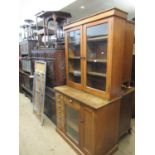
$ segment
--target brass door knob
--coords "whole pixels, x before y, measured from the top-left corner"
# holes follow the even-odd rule
[[[69,102],[72,103],[72,100],[70,98]]]

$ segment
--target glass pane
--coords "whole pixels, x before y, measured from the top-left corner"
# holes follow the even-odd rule
[[[81,65],[80,61],[81,63],[80,58],[80,30],[76,30],[74,31],[68,32],[68,43],[69,59],[69,80],[70,80],[77,83],[81,83]]]
[[[79,143],[79,125],[78,121],[79,115],[78,111],[66,105],[66,131],[67,135],[77,143]]]
[[[108,25],[109,24],[106,23],[95,26],[94,26],[87,28],[87,86],[90,87],[104,91],[105,91],[106,87],[106,72],[107,64],[106,66],[107,60],[107,52],[108,34]]]

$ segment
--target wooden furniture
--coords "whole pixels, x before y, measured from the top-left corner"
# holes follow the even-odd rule
[[[73,23],[69,24],[64,27],[65,33],[66,66],[67,86],[60,86],[55,88],[56,92],[57,123],[57,130],[66,141],[81,155],[103,155],[112,154],[117,148],[117,144],[120,137],[125,131],[129,130],[130,125],[129,114],[132,114],[128,108],[130,104],[126,98],[128,98],[126,94],[130,94],[132,88],[128,88],[128,83],[130,83],[131,73],[131,62],[133,35],[133,24],[127,20],[127,13],[115,8],[104,12],[85,18]],[[127,125],[124,124],[124,120],[128,120]],[[127,115],[124,111],[128,110]]]
[[[31,54],[32,48],[33,50],[36,46],[37,41],[36,40],[26,39],[28,40],[23,40],[23,41],[19,43],[19,48],[20,58],[19,62],[20,66],[19,68],[20,80],[20,87],[21,92],[22,92],[32,100],[32,95],[33,79],[32,80],[31,75],[33,75],[33,66],[31,56],[32,56]]]
[[[127,20],[126,26],[125,41],[125,45],[123,57],[123,66],[122,64],[123,68],[122,79],[123,81],[122,82],[127,84],[129,86],[132,80],[131,81],[132,69],[132,65],[133,55],[134,39],[134,22],[128,21]]]
[[[57,130],[64,139],[80,154],[85,155],[83,154],[90,155],[103,155],[114,152],[117,148],[118,136],[119,127],[120,105],[120,98],[114,99],[116,100],[106,101],[103,99],[76,89],[72,88],[68,86],[60,86],[55,88],[56,92],[56,97],[57,119]]]
[[[47,116],[56,124],[56,109],[55,96],[55,92],[53,88],[53,87],[57,86],[64,85],[66,80],[65,63],[65,54],[64,49],[52,49],[48,48],[44,49],[32,50],[32,63],[33,65],[36,60],[45,61],[47,65],[46,83],[45,101],[45,106],[44,111]]]
[[[56,105],[55,92],[53,88],[46,86],[45,95],[45,103],[44,112],[50,119],[50,121],[51,119],[53,123],[56,124]]]
[[[36,22],[37,20],[36,26],[38,30],[38,38],[39,48],[43,46],[43,47],[54,48],[64,48],[64,39],[63,26],[66,22],[67,24],[67,18],[70,18],[71,16],[71,14],[67,12],[57,11],[42,11],[36,14]],[[40,29],[39,31],[38,27],[39,25],[38,18],[41,18],[43,23],[43,29]],[[40,43],[43,42],[44,44]]]
[[[43,125],[44,117],[44,108],[45,98],[45,94],[46,78],[46,62],[44,61],[35,61],[35,69],[34,73],[33,88],[33,111],[36,115],[39,120],[40,120],[42,125]]]
[[[55,96],[55,92],[53,89],[53,87],[61,85],[64,85],[66,80],[65,65],[65,58],[64,45],[64,41],[63,24],[67,22],[67,18],[71,17],[70,13],[58,11],[44,11],[36,14],[36,19],[37,23],[35,25],[31,26],[35,31],[36,32],[37,31],[38,40],[37,41],[36,48],[32,50],[31,51],[32,72],[33,74],[34,70],[34,67],[35,61],[42,61],[46,62],[47,66],[46,80],[45,99],[45,103],[44,112],[55,124],[56,122],[56,109]],[[38,18],[42,18],[42,21],[38,22]]]
[[[71,14],[66,12],[56,11],[43,11],[36,14],[36,24],[23,25],[22,27],[25,31],[24,36],[28,40],[23,40],[20,44],[20,50],[22,54],[22,58],[20,62],[23,64],[21,69],[20,67],[20,76],[24,77],[20,79],[20,85],[30,97],[32,97],[32,93],[33,79],[29,77],[34,73],[34,67],[35,61],[45,61],[47,65],[46,83],[45,100],[45,107],[44,111],[47,116],[55,123],[56,123],[56,110],[55,97],[55,92],[53,89],[53,87],[61,85],[64,85],[66,80],[65,65],[65,61],[64,40],[63,25],[67,22],[67,18],[71,17]],[[38,18],[39,18],[43,19],[39,22],[38,23]],[[31,21],[29,20],[25,20],[29,23],[31,23]],[[37,38],[37,41],[33,40]]]
[[[45,49],[32,50],[32,63],[33,65],[35,61],[38,60],[46,61],[47,65],[47,72],[46,85],[49,87],[53,87],[66,84],[65,83],[66,78],[65,65],[65,54],[64,49],[57,49],[43,48]]]
[[[133,24],[127,21],[127,13],[118,9],[111,9],[111,10],[86,18],[70,24],[64,27],[65,33],[66,62],[67,78],[67,85],[87,92],[109,100],[121,95],[120,94],[121,90],[121,86],[124,81],[130,81],[131,55],[130,53],[132,49],[133,35],[132,36]],[[125,64],[123,69],[122,67],[123,63]]]

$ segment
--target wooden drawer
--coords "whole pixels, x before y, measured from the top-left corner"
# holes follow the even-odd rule
[[[73,99],[69,97],[65,96],[63,96],[63,101],[64,103],[69,105],[70,106],[75,108],[76,109],[80,109],[80,103]]]

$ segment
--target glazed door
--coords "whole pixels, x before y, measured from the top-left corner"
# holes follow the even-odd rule
[[[80,105],[78,104],[74,101],[71,100],[73,99],[70,99],[66,98],[65,103],[65,133],[75,144],[80,145],[80,128],[79,124],[80,116]]]
[[[84,51],[86,60],[85,63],[85,79],[84,88],[87,92],[92,93],[99,96],[104,96],[107,88],[107,65],[108,59],[107,61],[108,53],[108,47],[109,29],[109,25],[108,20],[100,21],[99,21],[85,25],[84,26]]]
[[[79,27],[66,31],[65,39],[66,45],[65,44],[66,52],[66,62],[67,80],[67,84],[76,88],[80,89],[82,86],[83,81],[82,74],[82,41],[82,27]]]

